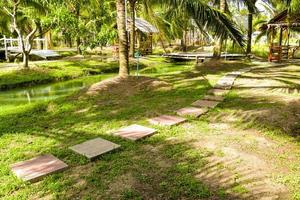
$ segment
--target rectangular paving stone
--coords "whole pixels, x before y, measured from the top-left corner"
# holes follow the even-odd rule
[[[213,108],[217,106],[220,102],[216,101],[204,100],[199,100],[197,101],[193,103],[192,102],[192,106],[200,107],[204,107]]]
[[[235,72],[231,72],[226,75],[237,75],[238,76],[242,74],[242,72],[240,71],[233,71]]]
[[[246,68],[238,70],[240,72],[245,73],[250,71],[253,70],[249,68]]]
[[[113,135],[120,136],[120,137],[135,141],[152,135],[156,133],[157,131],[154,129],[146,127],[139,125],[135,124],[124,128],[122,128],[113,133]]]
[[[11,168],[15,175],[25,181],[35,182],[38,181],[45,176],[58,172],[65,170],[68,166],[67,164],[52,155],[48,154],[46,155],[42,155],[29,160],[17,163],[11,166]]]
[[[80,144],[70,147],[69,148],[75,152],[84,156],[88,158],[89,159],[94,159],[97,157],[106,153],[114,150],[120,147],[120,145],[116,144],[101,138],[94,138],[96,139],[89,140]]]
[[[185,108],[184,108],[177,110],[177,114],[180,116],[185,116],[198,117],[206,113],[207,111],[208,113],[208,109],[206,108],[189,107],[187,107]]]
[[[233,85],[233,82],[219,82],[213,87],[217,89],[222,89],[227,90],[231,89]]]
[[[224,97],[220,96],[209,95],[205,95],[203,98],[203,100],[218,101],[220,102],[224,100]]]
[[[148,122],[154,125],[156,125],[171,126],[176,125],[184,122],[187,120],[184,118],[175,116],[165,115],[161,115],[161,116],[153,118],[148,120]]]
[[[229,90],[219,89],[215,88],[217,89],[212,89],[208,91],[208,94],[216,96],[223,96],[227,94],[228,94]]]
[[[227,74],[222,78],[227,79],[233,79],[234,80],[240,75],[238,74],[229,73]],[[241,73],[240,71],[239,73]]]

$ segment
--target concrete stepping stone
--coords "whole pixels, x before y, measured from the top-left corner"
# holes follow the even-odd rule
[[[134,141],[139,140],[152,135],[156,133],[157,131],[154,129],[146,127],[139,125],[135,124],[124,128],[122,128],[113,133],[113,135],[128,139]]]
[[[242,74],[242,72],[240,71],[233,71],[235,72],[231,72],[226,75],[237,75],[238,76]]]
[[[228,73],[230,74],[226,74],[223,78],[227,79],[231,79],[235,80],[239,75],[240,74],[236,74]],[[239,73],[241,73],[240,71]]]
[[[220,96],[209,95],[205,95],[203,98],[203,100],[215,101],[219,101],[220,102],[224,100],[224,97]]]
[[[121,146],[101,138],[94,138],[96,139],[89,140],[80,144],[70,147],[69,148],[75,152],[84,156],[91,160],[96,158],[97,157],[106,153],[114,150],[119,148]]]
[[[17,163],[11,166],[11,168],[15,175],[25,181],[36,182],[38,181],[45,176],[58,172],[65,170],[68,166],[67,164],[66,164],[52,155],[48,154],[46,155],[42,155],[29,160]]]
[[[214,88],[216,89],[212,89],[208,91],[208,94],[216,96],[223,96],[227,94],[228,94],[229,90],[220,89]]]
[[[175,116],[165,115],[161,115],[161,116],[153,118],[148,120],[149,123],[155,125],[171,126],[176,125],[184,122],[187,120],[184,118]]]
[[[189,116],[197,118],[198,117],[208,112],[208,109],[206,108],[189,107],[188,107],[184,108],[183,108],[176,111],[179,116]]]
[[[213,108],[217,106],[220,102],[216,101],[204,100],[197,100],[196,102],[192,103],[192,106],[201,107]]]
[[[213,87],[217,89],[222,89],[227,90],[231,89],[233,85],[233,82],[219,82]]]
[[[238,70],[240,72],[245,73],[250,71],[253,70],[249,68],[246,68]]]

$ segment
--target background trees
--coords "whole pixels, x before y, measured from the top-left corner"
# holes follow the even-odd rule
[[[38,23],[42,15],[45,15],[46,11],[46,7],[43,1],[25,0],[4,0],[2,4],[3,9],[6,13],[10,18],[10,26],[16,35],[18,36],[20,48],[21,48],[23,56],[23,66],[25,69],[29,69],[28,63],[29,59],[29,55],[32,48],[32,43],[38,28]]]
[[[28,56],[31,50],[32,42],[35,37],[42,37],[47,33],[51,33],[53,41],[56,46],[60,46],[62,42],[70,47],[76,46],[77,51],[80,55],[85,49],[89,48],[102,47],[111,44],[116,44],[119,39],[120,49],[120,66],[127,70],[120,70],[128,73],[128,58],[127,54],[134,55],[135,51],[135,31],[134,20],[136,16],[145,18],[156,26],[160,31],[158,39],[164,48],[171,40],[180,39],[181,41],[182,50],[186,50],[186,40],[187,32],[196,29],[206,36],[211,35],[216,39],[215,57],[218,57],[221,53],[223,42],[229,40],[243,48],[245,41],[245,37],[247,34],[247,53],[251,53],[253,20],[258,23],[257,17],[252,16],[258,14],[256,4],[257,0],[144,0],[59,0],[5,0],[0,2],[1,6],[0,12],[1,16],[0,23],[0,34],[4,35],[17,36],[22,39],[22,43],[24,62],[24,67],[28,67]],[[290,12],[294,12],[299,9],[299,0],[285,0],[284,2],[277,0],[265,0],[270,3],[270,8],[279,10],[290,8]],[[237,9],[237,3],[242,9],[247,10],[248,24],[244,27],[242,20],[235,20],[231,11]],[[128,13],[128,18],[131,18],[130,38],[125,26],[126,24],[125,14],[126,10]],[[240,14],[236,11],[233,15]]]

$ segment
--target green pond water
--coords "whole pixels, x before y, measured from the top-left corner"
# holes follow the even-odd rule
[[[71,80],[67,81],[48,84],[38,85],[40,86],[26,87],[24,88],[5,91],[0,91],[0,107],[3,106],[23,105],[37,102],[46,101],[52,100],[57,98],[67,96],[73,93],[91,85],[102,80],[112,77],[112,75],[98,75],[96,76],[92,76],[81,78]]]

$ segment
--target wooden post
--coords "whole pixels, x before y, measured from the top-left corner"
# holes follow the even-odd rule
[[[10,37],[10,47],[13,47],[13,44],[12,37]]]
[[[279,45],[280,46],[282,46],[283,30],[282,26],[280,29]]]

